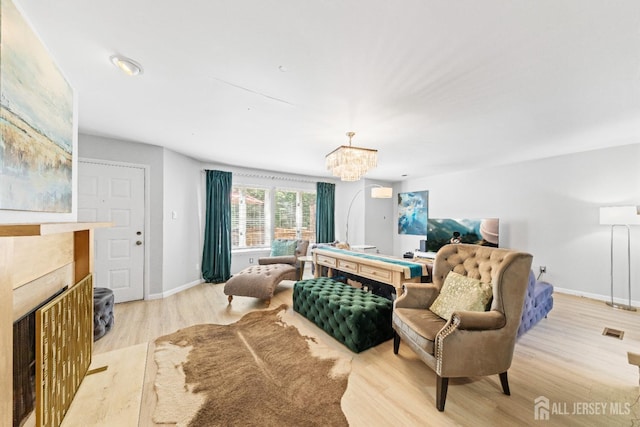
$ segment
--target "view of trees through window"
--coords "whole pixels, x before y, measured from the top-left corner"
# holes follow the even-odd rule
[[[232,208],[231,212],[232,226],[232,249],[269,247],[273,238],[304,239],[315,242],[316,200],[316,192],[308,192],[299,190],[255,188],[238,186],[234,186],[232,193]]]
[[[269,190],[265,189],[237,187],[234,185],[232,193],[231,218],[232,224],[232,248],[259,247],[268,246],[270,242],[266,239],[267,231],[266,225],[269,201]]]

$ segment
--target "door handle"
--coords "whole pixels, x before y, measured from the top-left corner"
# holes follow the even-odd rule
[[[139,245],[137,246],[142,245],[142,241],[136,241],[136,245]]]

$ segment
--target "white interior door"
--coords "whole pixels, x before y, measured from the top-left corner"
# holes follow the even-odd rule
[[[94,286],[113,289],[116,303],[144,299],[144,272],[145,204],[144,200],[145,174],[144,168],[79,160],[78,165],[78,221],[114,222],[114,227],[95,229],[94,264]]]

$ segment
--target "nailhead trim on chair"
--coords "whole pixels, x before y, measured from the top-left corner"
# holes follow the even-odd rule
[[[460,322],[459,318],[454,315],[451,319],[448,325],[445,326],[441,332],[437,335],[436,340],[437,345],[436,350],[436,373],[441,376],[442,360],[443,356],[442,351],[444,344],[444,339],[456,330]]]

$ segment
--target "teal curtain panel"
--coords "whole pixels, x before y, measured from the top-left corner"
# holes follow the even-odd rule
[[[316,189],[316,243],[327,243],[335,241],[335,184],[322,182],[317,182]]]
[[[206,170],[206,217],[202,266],[202,276],[207,283],[219,283],[227,281],[231,276],[231,207],[232,173],[214,170]]]

